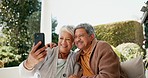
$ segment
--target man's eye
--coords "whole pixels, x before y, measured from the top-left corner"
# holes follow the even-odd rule
[[[67,39],[65,40],[70,41],[72,39]]]
[[[82,34],[78,37],[84,37],[84,35]]]

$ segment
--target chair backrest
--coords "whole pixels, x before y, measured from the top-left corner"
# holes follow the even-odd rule
[[[134,58],[132,59],[121,63],[121,67],[126,74],[127,72],[128,78],[146,78],[145,75],[144,64],[142,58],[143,57],[136,57],[138,58]]]

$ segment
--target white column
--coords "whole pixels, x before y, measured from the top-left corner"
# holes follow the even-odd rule
[[[41,19],[40,32],[45,34],[45,44],[50,43],[52,40],[52,32],[51,19],[51,8],[50,4],[51,0],[42,0],[42,2],[41,6],[42,4],[41,9]]]

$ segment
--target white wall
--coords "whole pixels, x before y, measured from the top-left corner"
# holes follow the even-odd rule
[[[18,67],[9,67],[7,68],[0,68],[0,78],[21,78],[19,74],[19,72]]]

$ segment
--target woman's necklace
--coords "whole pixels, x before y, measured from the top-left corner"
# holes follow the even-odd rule
[[[62,59],[62,55],[59,51],[58,58],[61,59]]]
[[[69,54],[64,55],[66,54],[59,52],[58,57],[60,59],[67,59],[68,55]]]

